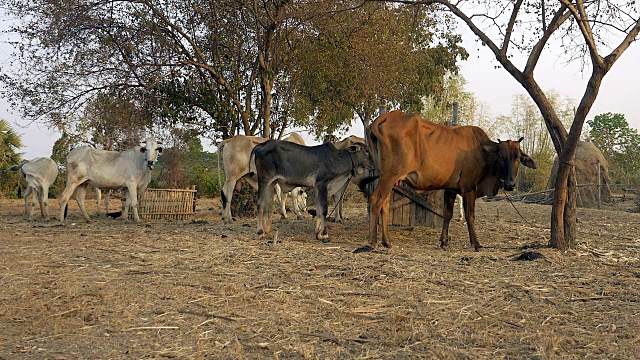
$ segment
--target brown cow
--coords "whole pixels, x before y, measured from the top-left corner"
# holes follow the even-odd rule
[[[367,129],[367,140],[380,178],[371,196],[370,203],[369,241],[371,246],[375,247],[377,240],[378,221],[381,216],[383,246],[389,247],[388,221],[390,193],[395,183],[403,181],[418,192],[445,189],[444,218],[440,241],[441,248],[448,246],[448,232],[456,194],[462,194],[470,241],[477,252],[480,247],[474,227],[476,198],[484,196],[495,196],[501,187],[508,191],[513,190],[519,164],[536,169],[535,162],[521,150],[519,144],[523,138],[517,141],[491,141],[483,130],[474,126],[449,127],[433,123],[416,116],[398,111],[394,111],[377,118]],[[371,182],[372,177],[361,183]]]

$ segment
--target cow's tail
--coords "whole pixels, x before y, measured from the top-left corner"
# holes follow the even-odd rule
[[[14,165],[11,167],[10,167],[9,171],[14,172],[15,172],[19,171],[22,167],[22,166],[28,162],[28,160],[22,160],[19,164],[15,165]]]
[[[217,164],[218,170],[218,184],[220,188],[221,198],[223,208],[225,208],[227,203],[228,199],[224,192],[224,188],[223,184],[221,180],[221,176],[220,155],[223,150],[224,146],[233,138],[229,138],[224,140],[218,144],[218,149],[217,154],[218,160]]]
[[[380,149],[380,140],[382,136],[380,132],[380,127],[387,119],[382,115],[366,128],[366,138],[368,147],[373,160],[376,171],[378,175],[381,168]]]
[[[255,151],[260,148],[265,146],[273,142],[270,140],[266,140],[268,141],[259,144],[254,147],[251,152],[249,160],[249,171],[246,175],[250,177],[253,177],[257,175],[257,169],[255,161]]]
[[[20,177],[18,177],[17,184],[17,197],[20,198],[22,197],[21,179],[26,176],[23,171]],[[28,162],[28,160],[22,160],[19,164],[11,166],[9,170],[9,171],[14,172],[16,172],[22,169],[22,166]]]
[[[256,175],[257,171],[255,163],[255,150],[262,144],[258,144],[257,146],[252,149],[249,160],[249,172],[246,174],[250,177],[252,177]]]
[[[369,196],[373,189],[369,185],[379,178],[380,174],[381,165],[380,161],[379,140],[381,137],[379,126],[387,120],[381,116],[375,120],[365,129],[366,143],[374,164],[374,170],[370,172],[369,176],[361,180],[359,184],[359,189]]]

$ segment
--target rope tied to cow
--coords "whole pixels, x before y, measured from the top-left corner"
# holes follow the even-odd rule
[[[334,206],[333,210],[329,213],[327,217],[331,217],[343,199],[343,198],[347,191],[346,187],[345,190],[342,192],[340,197]],[[347,185],[353,176],[353,174],[350,174],[345,183]]]
[[[502,189],[502,191],[505,197],[514,209],[519,216],[530,226],[535,228],[539,228],[539,226],[533,224],[526,219],[515,206],[509,197],[506,193],[504,189]]]

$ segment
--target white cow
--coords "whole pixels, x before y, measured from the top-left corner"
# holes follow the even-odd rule
[[[16,171],[21,170],[22,174],[25,178],[28,184],[24,194],[25,206],[24,216],[32,220],[35,204],[35,197],[37,193],[42,219],[49,220],[48,197],[49,188],[55,181],[58,174],[58,164],[53,160],[46,157],[42,157],[31,160],[22,160],[19,165],[12,166],[9,171]],[[29,207],[29,194],[34,196],[31,207]]]
[[[151,172],[158,157],[162,150],[161,143],[151,140],[146,142],[141,146],[137,146],[122,152],[101,150],[86,146],[83,146],[73,149],[66,158],[67,176],[67,182],[66,187],[60,198],[60,221],[64,222],[65,209],[71,196],[75,193],[76,199],[85,220],[90,222],[91,220],[86,211],[84,204],[87,186],[91,185],[103,190],[110,189],[128,188],[123,216],[124,220],[128,218],[129,207],[131,206],[135,222],[141,222],[138,213],[138,194],[142,194],[150,182]]]
[[[459,206],[460,217],[458,220],[458,221],[463,222],[465,221],[464,209],[463,204],[463,199],[461,195],[456,195],[456,201],[458,202]]]
[[[253,136],[238,135],[225,140],[219,144],[218,155],[223,151],[223,159],[225,175],[225,183],[222,189],[221,194],[223,208],[222,217],[223,221],[228,222],[232,221],[231,206],[231,201],[233,196],[234,190],[239,191],[240,187],[239,179],[244,179],[254,190],[258,190],[257,177],[248,176],[251,152],[256,145],[266,142],[269,139]],[[298,144],[305,145],[304,139],[298,133],[294,133],[283,140]],[[298,196],[292,196],[294,204],[294,211],[299,218],[303,216],[299,211]],[[286,219],[286,211],[283,200],[278,204],[282,217]]]
[[[285,205],[287,197],[291,194],[294,209],[294,213],[299,216],[307,212],[307,201],[308,195],[306,190],[302,188],[298,187],[295,188],[291,191],[286,193],[282,193],[280,186],[276,184],[275,188],[274,201],[281,214],[286,214],[286,209]]]

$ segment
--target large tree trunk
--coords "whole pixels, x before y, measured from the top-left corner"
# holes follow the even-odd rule
[[[576,195],[575,172],[573,162],[560,162],[558,172],[555,183],[554,200],[552,208],[551,225],[551,235],[549,245],[562,251],[575,247],[576,204]]]
[[[563,251],[575,247],[576,231],[576,185],[574,163],[575,154],[585,119],[596,98],[602,80],[606,72],[602,66],[594,65],[593,72],[587,85],[587,89],[575,113],[571,129],[559,155],[559,168],[555,183],[554,202],[552,210],[550,246]]]

